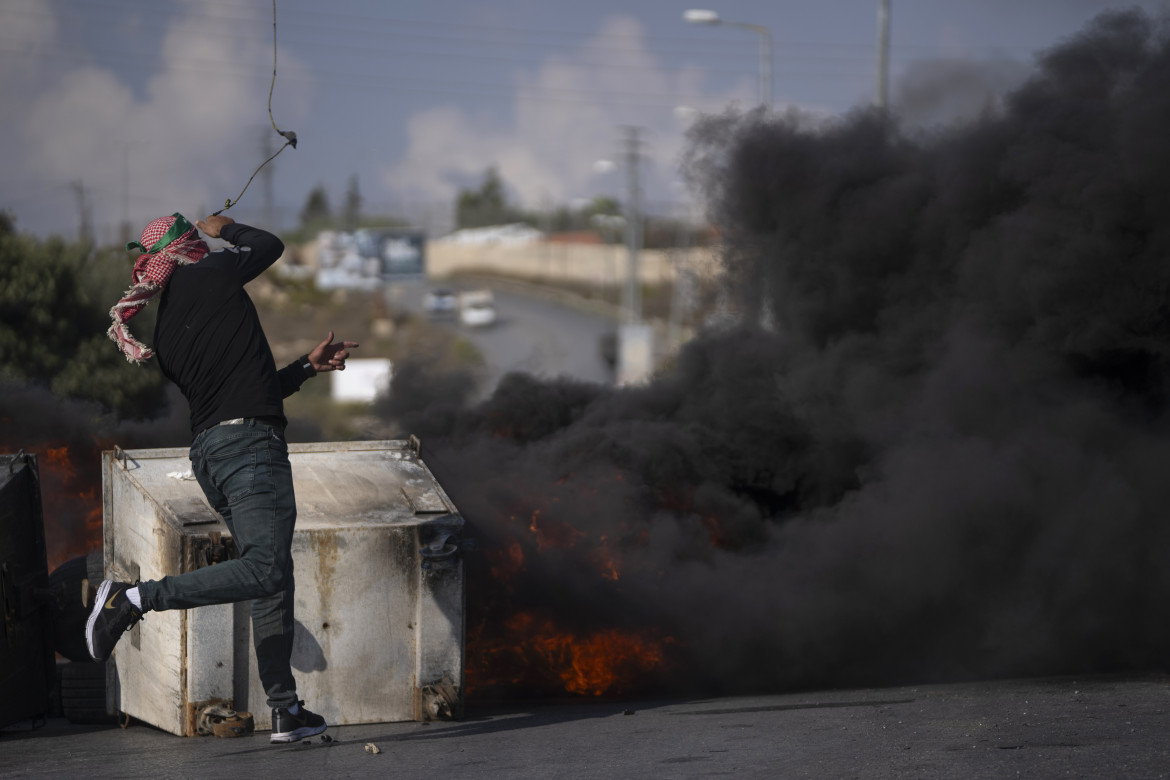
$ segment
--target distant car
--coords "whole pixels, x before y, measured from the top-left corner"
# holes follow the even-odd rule
[[[481,301],[475,301],[464,305],[460,310],[460,318],[463,324],[472,327],[481,327],[493,324],[496,320],[496,311],[494,306],[491,302]]]
[[[452,315],[458,310],[458,298],[452,290],[437,288],[430,291],[424,296],[423,305],[425,311],[429,314],[438,316],[447,315]]]
[[[493,324],[496,320],[496,312],[494,304],[494,296],[490,290],[477,290],[462,293],[459,297],[459,308],[460,320],[464,325],[472,327],[481,327]]]

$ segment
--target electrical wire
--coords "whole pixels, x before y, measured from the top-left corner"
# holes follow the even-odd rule
[[[297,144],[297,136],[293,130],[283,131],[278,128],[274,119],[271,105],[277,71],[277,31],[276,0],[272,0],[273,18],[273,71],[268,100],[268,114],[273,128],[276,133],[286,139],[285,144],[258,166],[251,175],[238,196],[234,200],[230,198],[225,200],[225,206],[211,215],[217,216],[238,203],[258,173],[286,148],[290,146],[295,149]]]

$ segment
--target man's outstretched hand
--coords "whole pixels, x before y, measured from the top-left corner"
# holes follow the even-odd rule
[[[308,360],[317,372],[321,372],[345,369],[345,361],[349,356],[350,350],[359,346],[358,342],[346,341],[333,343],[334,332],[330,331],[326,339],[314,348],[308,355]]]

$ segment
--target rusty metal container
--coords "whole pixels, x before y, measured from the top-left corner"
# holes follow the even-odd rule
[[[288,445],[299,514],[292,547],[296,580],[296,631],[292,661],[300,696],[332,725],[461,717],[463,704],[464,630],[463,518],[422,459],[418,439]],[[253,713],[257,730],[270,729],[270,712],[254,666],[248,603],[149,613],[118,644],[110,668],[108,707],[178,735],[196,735],[200,712],[217,705]],[[104,565],[108,578],[130,581],[154,579],[213,564],[235,553],[229,532],[190,475],[187,449],[112,450],[103,453]]]

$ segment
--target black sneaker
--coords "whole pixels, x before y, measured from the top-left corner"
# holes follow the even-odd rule
[[[96,662],[108,659],[121,636],[142,617],[142,611],[135,607],[125,593],[134,585],[128,583],[105,580],[99,586],[93,607],[86,625],[86,643],[91,656]]]
[[[303,701],[298,701],[298,710],[295,715],[290,713],[287,708],[272,708],[272,731],[270,742],[275,743],[284,743],[293,742],[320,734],[328,728],[324,718],[307,710],[304,706]]]

